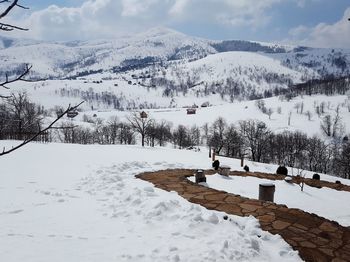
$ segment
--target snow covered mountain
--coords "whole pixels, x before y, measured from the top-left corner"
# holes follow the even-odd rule
[[[189,36],[167,28],[159,27],[137,35],[108,40],[81,41],[67,42],[50,42],[15,39],[0,36],[0,55],[2,62],[0,66],[0,72],[4,73],[13,74],[20,70],[23,63],[33,64],[32,76],[53,78],[61,78],[72,76],[80,76],[98,72],[121,72],[145,67],[156,64],[160,66],[166,66],[172,61],[178,61],[187,62],[201,59],[213,54],[241,51],[239,61],[254,60],[255,54],[258,60],[263,56],[272,58],[275,62],[280,67],[279,71],[290,70],[296,71],[292,80],[296,82],[300,81],[300,74],[304,75],[304,79],[317,78],[330,74],[343,75],[349,74],[350,68],[350,50],[318,49],[278,45],[274,44],[234,40],[230,41],[214,41]],[[245,65],[246,70],[255,70],[254,64]],[[220,55],[216,60],[226,60],[226,55]],[[265,63],[265,67],[268,72],[271,64]],[[227,59],[232,61],[232,56],[228,54]],[[231,71],[231,67],[225,70]]]

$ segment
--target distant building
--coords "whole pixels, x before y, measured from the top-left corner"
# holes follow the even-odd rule
[[[146,112],[144,111],[143,110],[140,114],[140,117],[143,118],[147,118],[148,116]]]
[[[188,107],[187,112],[188,115],[195,114],[196,114],[196,108],[189,108]]]
[[[210,105],[210,103],[209,102],[205,102],[200,106],[203,107],[209,107]]]
[[[67,112],[67,117],[72,118],[76,117],[78,114],[78,112],[76,111],[71,111]]]

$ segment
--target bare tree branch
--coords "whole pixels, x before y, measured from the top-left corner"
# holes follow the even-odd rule
[[[21,27],[8,24],[0,23],[0,30],[5,31],[12,31],[16,29],[19,30],[24,31],[28,31],[28,29]]]
[[[24,72],[22,74],[11,80],[9,79],[7,75],[6,74],[6,78],[4,82],[0,82],[0,87],[2,87],[6,89],[9,89],[9,87],[7,87],[7,85],[17,81],[32,82],[32,80],[28,80],[23,78],[28,74],[32,67],[33,66],[29,66],[26,64]]]
[[[0,12],[0,19],[1,19],[8,15],[10,12],[14,7],[18,7],[24,9],[30,9],[22,5],[18,4],[18,0],[16,0],[12,1],[12,4],[9,0],[1,0],[0,3],[11,3],[1,14]],[[17,30],[27,31],[29,29],[26,29],[22,27],[16,26],[9,24],[4,23],[0,23],[0,30],[5,31],[11,31],[16,29]]]
[[[4,12],[0,14],[0,19],[2,19],[4,17],[17,5],[18,1],[19,0],[14,0],[7,8]],[[8,1],[3,1],[0,3],[6,2],[10,2]]]
[[[0,156],[2,156],[10,153],[22,147],[32,141],[40,135],[44,133],[53,127],[54,124],[70,111],[74,111],[76,109],[82,104],[85,102],[83,101],[80,103],[72,107],[69,105],[67,109],[58,116],[49,126],[35,134],[35,135],[28,139],[26,139],[20,144],[8,150],[7,151],[4,147],[3,150],[4,151],[0,153]]]

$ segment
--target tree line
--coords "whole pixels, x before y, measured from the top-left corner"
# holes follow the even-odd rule
[[[36,134],[41,132],[43,128],[43,117],[46,113],[43,107],[35,104],[30,101],[26,93],[20,93],[16,94],[12,94],[6,98],[6,103],[0,103],[0,139],[7,139],[24,140],[28,139]],[[36,141],[43,141],[47,142],[51,139],[47,132],[43,132],[41,135],[34,139]]]
[[[279,88],[274,91],[274,95],[284,95],[290,99],[297,96],[304,95],[314,95],[321,94],[329,96],[334,95],[343,95],[347,94],[350,90],[350,76],[344,77],[335,77],[331,75],[323,79],[315,79],[307,81],[303,83],[292,85],[287,89],[279,89]]]
[[[204,145],[214,148],[218,155],[233,158],[245,158],[256,162],[283,165],[323,173],[331,174],[350,179],[350,144],[346,135],[342,139],[338,136],[328,141],[316,136],[310,137],[301,132],[293,132],[273,133],[264,122],[256,120],[244,120],[234,124],[228,124],[224,118],[219,118],[211,124],[206,124],[200,127],[195,125],[188,127],[183,125],[173,126],[170,122],[164,121],[158,122],[150,118],[142,118],[135,112],[124,121],[119,121],[116,117],[105,123],[101,120],[95,120],[94,128],[75,127],[62,129],[64,134],[61,142],[88,144],[94,143],[105,144],[138,144],[152,146],[164,146],[170,143],[176,148],[185,149],[192,149],[197,146]]]
[[[142,146],[164,146],[171,143],[175,148],[186,149],[205,145],[214,149],[218,155],[234,158],[245,158],[257,162],[278,164],[323,173],[332,174],[350,179],[350,144],[348,140],[348,136],[338,133],[326,140],[316,136],[310,137],[301,132],[293,132],[273,133],[264,122],[257,120],[242,120],[235,124],[228,124],[226,120],[220,117],[210,124],[189,127],[182,125],[174,126],[169,121],[156,121],[147,115],[143,116],[137,112],[130,114],[123,122],[114,116],[108,120],[83,115],[82,120],[88,123],[88,125],[76,125],[77,121],[66,120],[59,122],[42,136],[36,140],[48,142],[53,140],[65,143],[92,144],[136,144],[140,142]],[[24,92],[13,96],[6,100],[6,104],[0,104],[0,139],[23,139],[41,130],[44,116],[49,116],[50,112],[30,101]],[[330,129],[331,134],[334,129]]]

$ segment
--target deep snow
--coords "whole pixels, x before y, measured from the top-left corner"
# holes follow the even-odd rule
[[[230,215],[231,221],[223,220],[223,213],[211,211],[188,202],[174,193],[165,192],[144,181],[136,179],[134,175],[146,171],[170,168],[209,168],[210,164],[206,152],[198,153],[190,151],[161,148],[143,148],[136,146],[106,146],[92,145],[88,146],[59,144],[37,144],[33,143],[9,155],[0,158],[0,175],[1,179],[0,194],[0,253],[1,261],[132,261],[300,261],[299,257],[280,237],[261,231],[254,217],[243,218]],[[13,142],[1,141],[2,146],[11,146]]]

